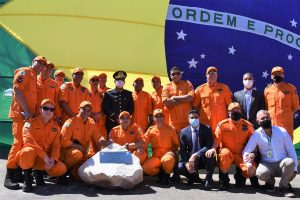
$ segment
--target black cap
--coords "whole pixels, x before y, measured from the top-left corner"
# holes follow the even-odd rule
[[[127,77],[127,73],[124,71],[117,71],[113,74],[113,78],[116,80],[123,80]]]

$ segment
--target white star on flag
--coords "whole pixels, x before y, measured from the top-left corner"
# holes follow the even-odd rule
[[[293,57],[290,53],[289,55],[286,56],[288,56],[288,60],[290,60],[291,61]]]
[[[200,56],[201,59],[205,59],[206,55],[202,53]]]
[[[262,77],[266,79],[267,78],[269,74],[268,74],[267,70],[263,72],[262,73]]]
[[[194,67],[196,70],[197,67],[196,66],[198,62],[199,61],[195,61],[194,58],[190,61],[186,61],[188,62],[190,66],[188,67],[190,68]]]
[[[293,20],[289,22],[291,22],[291,27],[295,27],[296,29],[297,23],[293,18]]]
[[[297,113],[294,114],[294,119],[298,118],[299,116],[299,114]]]
[[[230,54],[234,55],[235,51],[236,51],[233,46],[227,49],[229,49],[229,54]]]
[[[188,35],[184,33],[182,29],[181,32],[176,32],[178,36],[177,40],[181,39],[185,41],[185,36]]]

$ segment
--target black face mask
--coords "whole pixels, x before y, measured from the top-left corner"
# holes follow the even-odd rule
[[[232,112],[231,115],[231,119],[235,121],[238,121],[241,117],[241,113],[239,112]]]
[[[271,120],[267,119],[262,121],[261,121],[259,125],[264,129],[268,129],[271,128],[272,124],[271,125]]]
[[[274,76],[273,79],[275,83],[279,83],[283,81],[283,77],[282,77],[278,75],[276,76]]]

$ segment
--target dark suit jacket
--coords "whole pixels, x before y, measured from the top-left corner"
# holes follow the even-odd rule
[[[181,130],[180,139],[180,150],[181,162],[188,162],[189,159],[192,154],[193,145],[192,136],[191,126],[189,126]],[[203,156],[206,152],[208,150],[212,147],[214,140],[213,142],[213,137],[212,133],[211,128],[205,125],[201,124],[200,125],[198,135],[198,140],[200,145],[199,148],[198,153],[197,151],[198,156]]]
[[[247,119],[246,109],[246,105],[245,90],[241,90],[234,93],[233,100],[234,102],[238,102],[241,106],[242,110],[242,118],[247,120],[252,123],[255,129],[257,129],[259,126],[257,122],[256,121],[256,115],[259,110],[265,109],[265,103],[263,94],[260,93],[256,90],[252,90],[252,95],[249,114],[249,119]]]

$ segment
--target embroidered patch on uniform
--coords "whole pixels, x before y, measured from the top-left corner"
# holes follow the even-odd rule
[[[52,131],[55,132],[57,131],[57,128],[52,128]]]
[[[30,123],[29,122],[25,122],[24,127],[26,128],[30,128]]]
[[[25,71],[20,71],[19,75],[22,76],[24,76],[26,74]]]
[[[62,126],[66,127],[70,127],[70,123],[66,123]]]
[[[66,86],[65,84],[62,84],[60,88],[63,90],[67,87]]]
[[[130,131],[129,133],[130,135],[134,135],[136,133],[134,131]]]
[[[288,91],[284,91],[284,94],[289,94],[291,92]]]
[[[243,131],[247,131],[248,129],[248,125],[246,124],[242,124],[242,129]]]
[[[222,92],[224,90],[220,88],[216,90],[219,92]]]

